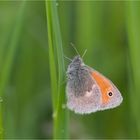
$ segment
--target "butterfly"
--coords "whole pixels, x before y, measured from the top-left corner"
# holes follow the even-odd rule
[[[123,99],[120,92],[114,84],[108,79],[100,73],[94,69],[84,64],[84,63],[80,55],[78,55],[74,57],[72,61],[68,66],[67,71],[66,73],[68,78],[66,87],[67,101],[67,106],[68,108],[76,113],[83,114],[88,114],[90,113],[108,109],[114,108],[118,106],[122,103]]]

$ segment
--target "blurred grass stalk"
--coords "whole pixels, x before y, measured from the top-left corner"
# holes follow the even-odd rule
[[[132,86],[130,98],[132,110],[133,115],[137,129],[137,135],[140,139],[140,123],[139,119],[140,113],[140,109],[139,105],[140,101],[140,92],[139,94],[140,88],[140,53],[140,5],[139,1],[129,1],[124,4],[126,4],[126,8],[127,24],[128,35],[129,43],[129,50],[131,62],[132,72],[132,78],[134,78],[129,80],[134,80],[132,81],[134,82],[130,81],[130,84],[134,84]]]
[[[46,0],[46,10],[47,20],[48,32],[49,50],[50,71],[51,83],[52,96],[53,110],[53,135],[54,139],[61,138],[68,138],[68,111],[69,110],[65,109],[65,84],[62,85],[65,79],[65,72],[64,61],[63,52],[61,35],[60,31],[59,20],[57,10],[57,2],[55,1],[50,1]],[[57,75],[58,72],[58,77]]]
[[[2,98],[0,96],[0,139],[3,139],[3,128],[2,115]]]
[[[19,13],[18,13],[16,21],[14,25],[13,31],[11,35],[11,39],[6,53],[5,59],[2,66],[0,76],[0,139],[3,139],[4,138],[3,133],[4,133],[3,128],[2,111],[2,105],[3,101],[2,101],[3,99],[2,98],[4,93],[10,77],[10,73],[12,68],[12,66],[16,52],[17,48],[18,45],[17,45],[19,38],[19,37],[23,23],[25,8],[25,4],[26,0],[23,0],[21,3],[21,8],[19,9]],[[0,58],[3,60],[3,57]],[[0,47],[4,47],[6,46],[2,46]],[[0,62],[2,62],[1,59]]]

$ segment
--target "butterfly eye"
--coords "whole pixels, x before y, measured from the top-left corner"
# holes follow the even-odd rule
[[[111,97],[113,94],[114,93],[110,92],[107,94]]]

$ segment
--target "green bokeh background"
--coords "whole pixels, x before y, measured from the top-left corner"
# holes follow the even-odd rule
[[[122,104],[118,108],[90,114],[91,115],[78,115],[70,111],[70,129],[69,133],[71,138],[140,138],[140,86],[140,62],[139,64],[140,56],[140,2],[106,1],[58,1],[56,5],[58,9],[58,13],[60,22],[60,26],[62,37],[64,54],[68,57],[72,58],[77,54],[69,43],[73,42],[81,55],[87,48],[87,52],[84,58],[84,62],[88,65],[99,71],[114,82],[121,92],[124,99]],[[21,30],[17,38],[17,46],[10,72],[10,74],[6,88],[2,94],[3,104],[3,115],[4,137],[7,138],[52,138],[53,136],[52,130],[53,124],[52,114],[53,114],[52,108],[50,82],[48,49],[48,44],[47,25],[45,3],[44,1],[27,1],[25,7]],[[2,82],[2,70],[8,56],[8,52],[10,48],[10,44],[15,26],[16,19],[20,9],[21,1],[0,1],[0,77],[0,85]],[[66,68],[69,63],[66,59],[65,64]]]

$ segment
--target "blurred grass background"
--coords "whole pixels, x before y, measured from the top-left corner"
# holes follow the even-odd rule
[[[70,45],[71,41],[74,44],[81,54],[87,49],[87,53],[84,58],[85,63],[99,71],[111,79],[120,90],[124,98],[124,100],[120,107],[114,109],[101,112],[93,113],[89,115],[77,115],[70,111],[69,122],[70,123],[69,134],[70,138],[140,138],[140,108],[140,65],[139,61],[140,57],[139,53],[140,53],[140,2],[109,1],[59,1],[55,4],[58,10],[58,17],[60,21],[60,28],[63,45],[63,51],[65,55],[71,58],[76,54],[72,47]],[[49,50],[48,41],[46,13],[45,1],[22,1],[0,1],[0,89],[0,97],[4,101],[0,103],[0,108],[2,105],[2,113],[0,109],[0,132],[1,130],[1,116],[2,118],[2,126],[4,129],[4,138],[53,138],[53,125],[52,96],[50,80]],[[12,41],[14,41],[13,45],[15,50],[9,53],[12,47]],[[65,59],[65,69],[69,62]],[[13,32],[17,32],[15,36]],[[7,80],[5,82],[5,76]],[[3,89],[3,84],[5,88]]]

